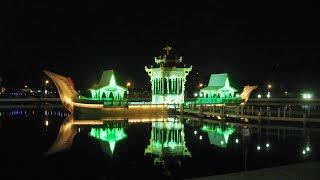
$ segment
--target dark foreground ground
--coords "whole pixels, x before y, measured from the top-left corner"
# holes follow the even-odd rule
[[[255,179],[264,180],[303,180],[319,180],[320,178],[320,162],[309,162],[305,163],[302,163],[290,165],[262,169],[250,171],[235,173],[212,176],[193,179],[196,180],[207,180],[211,179],[216,180],[257,180]]]

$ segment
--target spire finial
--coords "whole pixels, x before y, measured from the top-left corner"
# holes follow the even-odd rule
[[[169,45],[166,46],[162,49],[166,51],[166,55],[169,55],[169,51],[172,50],[172,46],[171,48]]]

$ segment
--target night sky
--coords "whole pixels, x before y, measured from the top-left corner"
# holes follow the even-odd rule
[[[274,88],[291,90],[304,89],[318,90],[320,81],[319,68],[317,61],[320,56],[318,6],[301,0],[300,3],[283,3],[269,1],[231,4],[224,1],[205,0],[201,1],[125,1],[121,0],[113,1],[102,1],[76,1],[69,3],[62,1],[31,1],[8,1],[0,3],[1,10],[0,43],[0,74],[6,87],[15,88],[25,86],[38,87],[42,85],[45,77],[43,71],[45,69],[74,78],[76,88],[85,89],[97,82],[103,70],[112,69],[116,70],[121,81],[132,81],[136,88],[149,88],[149,81],[143,66],[149,66],[154,63],[153,58],[163,53],[162,48],[168,44],[172,46],[175,54],[183,56],[183,63],[194,66],[192,77],[205,83],[210,73],[216,73],[227,72],[236,87],[241,87],[246,84],[259,84],[262,89],[269,82],[274,83]]]

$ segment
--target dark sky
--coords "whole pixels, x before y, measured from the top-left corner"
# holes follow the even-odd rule
[[[248,83],[262,84],[272,82],[282,87],[290,89],[314,89],[319,88],[319,77],[317,61],[320,56],[318,6],[301,0],[300,3],[272,1],[241,3],[232,4],[225,1],[204,0],[200,1],[149,1],[125,1],[121,0],[113,1],[75,1],[71,4],[64,1],[26,1],[8,1],[0,3],[1,10],[0,43],[1,55],[0,76],[4,79],[6,87],[22,87],[26,84],[36,87],[40,86],[44,78],[43,70],[47,69],[73,78],[78,88],[87,88],[100,78],[102,70],[111,69],[116,70],[123,81],[131,80],[138,87],[148,87],[148,77],[144,70],[145,65],[150,66],[153,62],[153,58],[163,53],[162,48],[168,43],[174,48],[174,52],[178,55],[182,55],[185,63],[194,66],[194,73],[198,71],[201,79],[206,79],[210,73],[228,72],[230,77],[237,86],[242,86]]]

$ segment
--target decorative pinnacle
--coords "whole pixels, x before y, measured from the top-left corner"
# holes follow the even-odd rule
[[[172,50],[172,46],[171,48],[168,44],[167,46],[162,49],[166,51],[166,55],[169,55],[169,51]]]

